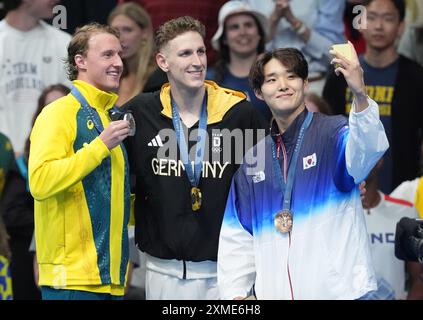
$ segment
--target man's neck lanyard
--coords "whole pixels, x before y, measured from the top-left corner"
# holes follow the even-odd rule
[[[196,140],[196,146],[194,166],[194,173],[189,157],[188,147],[181,121],[176,102],[172,99],[171,103],[172,107],[172,119],[180,152],[181,158],[185,168],[186,173],[191,185],[191,198],[192,210],[195,211],[199,210],[201,206],[202,195],[200,189],[198,188],[202,169],[202,163],[205,151],[205,142],[207,135],[207,93],[206,91],[203,101],[200,115],[198,131],[198,136]]]
[[[287,182],[284,181],[278,158],[276,152],[276,145],[272,138],[272,151],[273,165],[276,176],[276,179],[280,186],[281,191],[284,195],[282,206],[282,210],[278,211],[275,216],[275,227],[282,233],[290,232],[292,228],[293,216],[291,209],[291,202],[292,190],[295,177],[296,166],[300,149],[303,141],[305,132],[309,126],[313,117],[313,113],[309,111],[300,129],[299,135],[297,139],[292,158],[289,164],[287,178]]]
[[[74,86],[72,86],[71,90],[71,94],[76,98],[81,105],[82,109],[86,114],[92,122],[99,134],[104,130],[104,128],[100,118],[98,114],[93,107],[89,105],[89,104],[85,98],[78,89]],[[119,112],[116,107],[114,107],[109,111],[112,112]]]

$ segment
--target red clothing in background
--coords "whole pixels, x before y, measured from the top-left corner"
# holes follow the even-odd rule
[[[228,0],[132,0],[140,5],[150,14],[152,20],[154,31],[156,31],[159,26],[168,20],[182,16],[189,15],[201,21],[206,27],[206,37],[205,42],[207,48],[208,64],[210,65],[216,60],[216,53],[212,48],[210,42],[211,38],[217,30],[218,22],[218,13],[221,6]],[[118,0],[119,3],[130,2],[130,0]]]

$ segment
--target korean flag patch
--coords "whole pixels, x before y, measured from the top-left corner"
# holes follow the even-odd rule
[[[310,168],[316,166],[317,162],[316,152],[311,155],[307,156],[303,158],[303,169],[305,170]]]

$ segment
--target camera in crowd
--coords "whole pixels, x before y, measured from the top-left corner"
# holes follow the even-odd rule
[[[395,256],[399,259],[407,261],[417,261],[423,264],[423,220],[419,219],[413,219],[404,217],[398,222],[396,227],[395,244]]]

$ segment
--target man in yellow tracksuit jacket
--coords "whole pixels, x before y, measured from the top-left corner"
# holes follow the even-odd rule
[[[118,97],[113,91],[118,88],[123,66],[120,54],[122,50],[118,32],[113,28],[97,24],[89,24],[77,30],[68,47],[67,70],[73,85],[71,93],[45,107],[37,119],[32,132],[29,162],[29,177],[30,189],[35,201],[35,233],[39,273],[39,278],[43,299],[89,299],[100,300],[119,299],[123,297],[128,261],[128,246],[127,225],[129,220],[130,200],[128,165],[126,153],[121,143],[131,131],[127,120],[111,121],[109,113]]]

